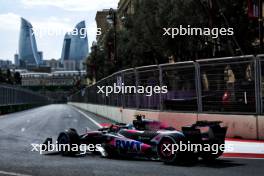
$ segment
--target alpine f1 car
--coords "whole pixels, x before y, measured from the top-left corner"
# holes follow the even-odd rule
[[[227,127],[220,127],[221,122],[217,121],[197,121],[194,125],[182,127],[181,132],[171,127],[169,127],[158,121],[145,119],[142,115],[138,115],[132,124],[113,124],[107,127],[99,129],[96,131],[88,131],[83,134],[79,135],[75,129],[70,129],[59,134],[57,141],[58,144],[67,144],[71,146],[76,145],[78,146],[83,145],[88,145],[93,144],[97,147],[98,151],[102,156],[110,158],[119,157],[131,158],[140,157],[150,159],[158,159],[166,163],[180,163],[188,161],[193,161],[199,158],[206,160],[212,160],[217,158],[222,155],[223,150],[219,150],[216,152],[209,150],[204,151],[198,150],[183,150],[185,151],[175,150],[175,146],[185,144],[186,146],[192,144],[199,144],[202,146],[218,146],[223,145],[225,141],[225,136],[227,131]],[[59,152],[63,155],[76,155],[80,152],[71,150],[64,150]],[[52,139],[48,138],[44,143],[51,142],[52,144]]]

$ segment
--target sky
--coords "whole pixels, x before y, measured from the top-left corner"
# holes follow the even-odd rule
[[[96,34],[97,28],[95,19],[96,11],[109,8],[117,8],[118,0],[0,0],[0,59],[14,61],[14,55],[18,50],[18,45],[20,25],[20,17],[24,18],[32,24],[36,39],[38,51],[43,51],[44,59],[47,60],[54,58],[59,59],[61,55],[63,40],[66,31],[72,31],[76,24],[85,19],[88,37],[89,47],[93,44],[91,43],[96,40]]]

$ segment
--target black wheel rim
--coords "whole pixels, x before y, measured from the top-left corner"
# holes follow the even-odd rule
[[[161,160],[170,162],[174,161],[176,154],[176,152],[173,152],[172,149],[172,145],[176,143],[171,139],[169,138],[166,138],[162,140],[160,144],[158,149],[159,151],[160,158]],[[169,150],[166,149],[165,145],[167,145],[170,144]]]

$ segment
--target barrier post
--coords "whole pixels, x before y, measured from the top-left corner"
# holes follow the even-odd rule
[[[159,82],[160,86],[163,86],[163,71],[161,66],[159,64],[158,68],[159,70]],[[163,96],[161,92],[159,94],[160,110],[161,111],[163,111],[164,107],[163,106]]]
[[[195,85],[196,89],[197,103],[197,109],[198,113],[201,113],[203,111],[202,102],[201,84],[201,80],[200,82],[201,76],[200,71],[200,67],[199,63],[195,62],[194,64],[195,68],[195,81],[196,87]]]
[[[135,78],[135,84],[137,89],[139,84],[139,80],[138,77],[139,79],[138,74],[136,67],[134,70]],[[136,93],[136,109],[139,109],[139,95],[140,94]]]
[[[256,112],[257,114],[261,114],[262,105],[261,96],[262,98],[261,85],[261,70],[260,72],[261,68],[261,65],[259,57],[255,57],[254,60],[254,64],[255,70],[254,74],[255,82],[255,98],[256,104],[255,102],[256,108]]]

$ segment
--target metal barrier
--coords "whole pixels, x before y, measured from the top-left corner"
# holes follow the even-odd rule
[[[198,101],[197,97],[198,93],[196,87],[197,87],[196,76],[196,64],[193,62],[181,62],[183,63],[171,64],[161,65],[160,68],[161,71],[162,85],[166,85],[168,88],[168,93],[166,94],[162,94],[161,103],[162,109],[164,110],[175,111],[197,111],[198,106],[197,105]]]
[[[120,107],[138,109],[144,109],[164,111],[196,112],[237,114],[241,113],[246,114],[259,114],[264,113],[263,101],[264,89],[264,79],[262,79],[264,75],[264,55],[260,55],[256,57],[249,55],[245,56],[207,59],[170,64],[157,65],[141,67],[120,71],[101,80],[95,84],[80,91],[70,97],[68,101],[75,102],[80,102]],[[154,94],[150,97],[143,94],[135,93],[130,94],[122,93],[115,94],[113,93],[108,96],[101,94],[97,94],[98,86],[105,86],[109,85],[113,86],[114,83],[118,85],[135,86],[167,86],[168,90],[167,94]]]
[[[12,86],[6,85],[0,85],[0,107],[11,106],[28,104],[32,105],[43,104],[47,104],[49,103],[49,99],[45,97],[30,91]]]
[[[147,67],[142,67],[136,68],[135,72],[136,74],[136,86],[144,86],[142,87],[153,86],[151,87],[159,86],[162,84],[159,78],[160,72],[159,67],[157,66],[145,66]],[[160,109],[160,94],[154,94],[151,96],[147,96],[145,92],[144,94],[137,94],[137,108],[142,109],[152,109],[156,110]]]
[[[122,101],[123,99],[122,104],[124,108],[137,108],[139,105],[138,98],[137,100],[137,95],[135,94],[124,94],[123,93],[122,98],[123,96]],[[123,80],[124,84],[130,86],[137,85],[136,70],[134,69],[128,69],[130,70],[125,70],[122,75]]]
[[[255,81],[257,81],[256,66],[256,61],[255,57],[251,56],[243,56],[241,57],[229,58],[200,60],[198,61],[200,68],[201,95],[202,97],[202,111],[209,112],[235,112],[252,113],[256,113],[256,91]]]
[[[259,55],[257,58],[258,72],[259,73],[258,76],[259,81],[257,83],[258,88],[259,92],[257,93],[259,93],[257,97],[259,98],[259,102],[260,106],[259,110],[263,115],[264,113],[264,53],[263,55]]]

